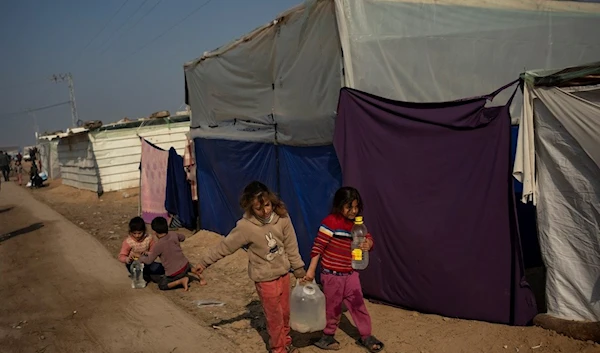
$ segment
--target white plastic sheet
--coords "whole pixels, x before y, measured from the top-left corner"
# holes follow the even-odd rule
[[[244,121],[248,123],[269,125],[276,129],[277,142],[292,145],[323,145],[331,143],[338,95],[342,85],[341,64],[341,50],[337,33],[333,1],[312,1],[284,13],[276,20],[229,44],[185,65],[185,71],[192,111],[192,135],[213,138],[226,138],[242,140],[263,140],[265,135],[253,137],[246,131],[236,137],[236,129],[231,127],[234,122]],[[193,131],[198,127],[202,131]]]
[[[525,168],[521,165],[515,165],[515,170],[520,170],[521,174],[529,180],[534,180],[527,192],[537,195],[537,214],[540,245],[547,271],[546,295],[549,314],[563,319],[600,321],[600,165],[598,158],[600,151],[600,89],[578,88],[569,90],[554,87],[533,89],[526,85],[526,96],[531,97],[530,109],[525,110],[521,127],[525,125],[530,127],[519,141],[517,153],[535,157],[535,161]],[[526,148],[522,141],[533,139],[535,143],[528,143]],[[532,128],[535,124],[535,134]]]
[[[600,41],[598,37],[600,18],[600,4],[580,3],[568,1],[524,0],[335,0],[339,32],[344,54],[345,77],[347,86],[391,99],[419,102],[447,101],[486,94],[518,77],[524,70],[573,66],[584,63],[597,61],[600,56]],[[513,116],[519,115],[522,97],[517,96],[513,104]],[[498,104],[504,104],[505,100],[499,97]]]

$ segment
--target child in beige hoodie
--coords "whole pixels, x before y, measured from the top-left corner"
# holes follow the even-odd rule
[[[199,274],[211,265],[247,245],[249,262],[248,268],[249,276],[256,284],[256,288],[265,314],[270,341],[271,351],[275,353],[283,353],[298,352],[297,348],[293,347],[290,335],[290,303],[290,280],[289,273],[292,269],[295,277],[301,280],[305,275],[304,263],[299,253],[295,231],[283,202],[262,183],[255,181],[245,187],[240,203],[245,212],[242,218],[237,223],[236,227],[215,247],[209,250],[200,260],[194,271]]]

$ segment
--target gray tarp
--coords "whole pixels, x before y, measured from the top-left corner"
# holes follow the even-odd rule
[[[318,145],[331,143],[336,106],[340,87],[344,85],[395,100],[422,102],[445,101],[484,94],[515,79],[525,69],[573,66],[598,60],[600,56],[600,43],[597,32],[600,21],[600,4],[542,0],[310,0],[282,15],[274,21],[227,45],[186,64],[185,69],[189,103],[192,109],[192,136],[253,141],[277,142],[292,145]],[[522,98],[517,96],[514,103],[513,116],[519,116]],[[261,129],[247,128],[241,120],[264,125]]]

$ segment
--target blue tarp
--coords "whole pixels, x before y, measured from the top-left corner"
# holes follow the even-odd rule
[[[296,231],[301,255],[307,265],[310,260],[310,252],[320,224],[330,211],[334,194],[341,184],[341,169],[334,148],[331,146],[307,147],[279,146],[280,188],[279,193],[287,206]]]
[[[196,163],[202,228],[224,235],[228,234],[242,215],[242,211],[239,205],[239,198],[244,187],[253,180],[261,181],[278,194],[286,204],[296,231],[302,257],[305,261],[309,260],[311,247],[321,221],[329,212],[333,195],[341,183],[341,170],[332,146],[307,147],[279,146],[261,143],[196,138],[194,142],[196,154]]]
[[[170,148],[169,155],[167,173],[167,179],[165,205],[165,209],[171,214],[176,215],[183,226],[188,229],[195,229],[196,225],[196,220],[190,185],[187,180],[186,174],[184,168],[183,161],[183,157],[178,155],[174,148]]]
[[[543,262],[537,235],[537,230],[536,207],[531,203],[524,204],[520,201],[522,196],[523,184],[514,178],[512,178],[514,186],[518,224],[525,268],[533,268],[543,266]],[[511,126],[511,154],[513,164],[516,154],[519,126]]]
[[[277,171],[275,151],[275,145],[263,143],[195,138],[194,142],[196,157],[196,169],[199,198],[201,224],[202,228],[224,235],[228,235],[242,215],[239,200],[244,187],[251,181],[256,180],[260,181],[273,190],[277,190]]]

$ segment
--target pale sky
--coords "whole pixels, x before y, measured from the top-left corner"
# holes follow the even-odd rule
[[[86,0],[22,0],[0,2],[0,47],[4,53],[0,70],[0,146],[17,145],[24,146],[34,144],[33,118],[29,115],[12,113],[69,101],[69,91],[66,83],[52,83],[49,78],[54,74],[71,72],[74,78],[75,95],[79,120],[100,120],[106,123],[115,122],[126,116],[132,118],[146,116],[158,110],[176,111],[184,102],[184,83],[183,64],[242,35],[272,20],[280,13],[298,4],[300,0]],[[35,113],[40,131],[64,130],[71,125],[71,112],[69,104]],[[177,23],[181,23],[158,39],[153,40]]]

